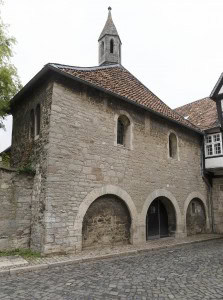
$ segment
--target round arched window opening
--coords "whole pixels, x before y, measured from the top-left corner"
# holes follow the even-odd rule
[[[38,136],[39,136],[40,132],[40,126],[41,116],[40,105],[39,103],[36,107],[35,114],[35,135]]]
[[[173,159],[177,158],[177,138],[175,134],[174,133],[170,133],[169,138],[169,157],[171,158],[175,158]]]
[[[30,138],[33,139],[35,134],[35,116],[34,109],[32,109],[30,113]]]
[[[130,144],[130,133],[131,135],[130,128],[130,122],[128,118],[124,115],[120,115],[117,121],[117,144],[125,146],[129,146]]]
[[[112,38],[110,41],[110,53],[113,53],[114,51],[114,41]]]
[[[104,54],[104,41],[102,41],[100,45],[100,51],[102,57]]]

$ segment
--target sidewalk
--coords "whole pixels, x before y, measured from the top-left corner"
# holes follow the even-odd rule
[[[10,256],[0,257],[0,276],[12,275],[24,272],[32,271],[36,271],[47,268],[62,265],[92,261],[114,257],[124,256],[131,255],[135,255],[140,253],[154,250],[161,249],[169,248],[181,245],[196,243],[211,240],[223,238],[223,235],[213,234],[203,234],[184,238],[183,239],[165,238],[154,240],[149,240],[146,244],[138,246],[129,245],[123,246],[119,246],[110,248],[106,248],[93,250],[83,250],[80,254],[72,255],[60,255],[48,257],[36,258],[27,258],[25,259],[19,256]]]

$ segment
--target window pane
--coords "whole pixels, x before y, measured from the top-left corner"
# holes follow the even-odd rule
[[[212,141],[212,136],[208,135],[210,136],[206,136],[206,143],[211,143]]]
[[[216,143],[215,145],[214,143],[214,150],[215,154],[221,154],[221,144],[220,143]]]
[[[214,134],[213,137],[214,142],[220,141],[220,134]]]
[[[206,147],[207,151],[207,155],[213,155],[212,146],[213,145],[207,145]]]

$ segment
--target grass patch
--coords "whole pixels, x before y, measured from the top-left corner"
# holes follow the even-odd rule
[[[30,257],[36,258],[40,258],[41,256],[42,255],[38,252],[33,251],[29,249],[13,249],[15,250],[10,250],[0,251],[0,257],[7,256],[13,256],[18,255],[24,258],[32,258]]]

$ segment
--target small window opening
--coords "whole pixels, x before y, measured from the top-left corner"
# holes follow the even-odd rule
[[[110,41],[110,53],[113,53],[114,49],[114,42],[112,38]]]
[[[38,104],[36,108],[35,115],[35,130],[36,128],[35,132],[37,137],[40,133],[40,105]]]
[[[173,158],[177,158],[177,139],[175,134],[173,133],[172,132],[169,136],[169,157]]]
[[[124,115],[123,115],[119,117],[117,123],[117,144],[121,144],[120,145],[126,146],[130,145],[130,122],[128,118]]]
[[[100,48],[101,56],[105,55],[104,54],[104,41],[102,41],[100,45]]]
[[[32,138],[33,140],[35,133],[35,119],[34,110],[32,109],[30,113],[30,138]]]
[[[193,201],[192,203],[192,213],[195,214],[196,212],[196,205]]]
[[[122,120],[119,119],[118,121],[117,140],[117,144],[125,145],[124,144],[124,138],[125,130],[124,125],[122,121]]]

